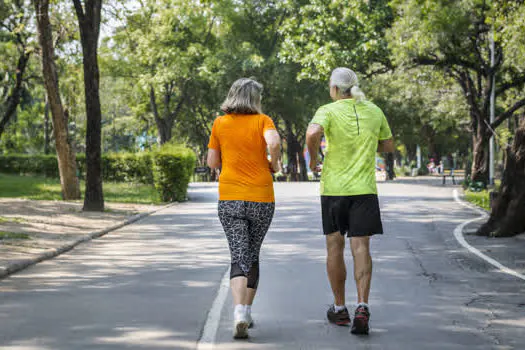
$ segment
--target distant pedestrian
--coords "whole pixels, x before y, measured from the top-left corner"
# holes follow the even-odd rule
[[[383,233],[375,175],[375,162],[376,152],[394,152],[394,144],[388,123],[381,109],[372,103],[365,100],[364,94],[358,86],[358,79],[355,73],[347,68],[336,68],[332,73],[330,81],[330,94],[334,102],[320,107],[311,121],[307,131],[307,144],[311,156],[310,167],[312,171],[319,171],[317,160],[317,152],[323,133],[326,137],[327,145],[320,186],[323,228],[326,237],[327,251],[327,272],[334,296],[334,304],[327,310],[327,317],[329,321],[338,325],[347,325],[351,323],[350,316],[345,304],[345,292],[346,268],[344,259],[345,235],[349,236],[354,263],[354,274],[357,290],[357,305],[351,330],[355,334],[368,334],[370,313],[368,303],[372,273],[372,261],[370,253],[370,236]]]
[[[264,86],[252,79],[242,78],[234,82],[221,108],[226,114],[215,119],[209,143],[208,164],[211,168],[221,168],[219,180],[219,196],[218,213],[228,241],[231,257],[230,283],[234,304],[234,338],[248,338],[248,328],[253,324],[251,309],[259,281],[259,255],[262,243],[272,221],[275,205],[272,172],[278,172],[281,155],[280,146],[280,137],[271,118],[261,112],[261,94]],[[268,148],[272,160],[266,157]]]

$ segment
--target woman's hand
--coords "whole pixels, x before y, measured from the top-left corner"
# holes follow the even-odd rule
[[[278,161],[269,161],[269,166],[271,174],[272,173],[276,173],[281,171],[281,167]]]

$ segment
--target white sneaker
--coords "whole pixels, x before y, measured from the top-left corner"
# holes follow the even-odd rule
[[[249,328],[253,328],[254,324],[253,319],[251,315],[251,313],[247,313],[246,316],[246,320],[249,326],[247,327]]]
[[[250,325],[245,311],[244,308],[236,307],[236,310],[234,312],[233,338],[237,339],[244,339],[248,338],[248,329]]]

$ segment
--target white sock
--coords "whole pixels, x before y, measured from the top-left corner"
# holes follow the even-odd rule
[[[234,312],[236,314],[241,315],[245,313],[245,305],[240,304],[236,304],[238,305],[235,305]]]
[[[335,312],[339,312],[344,310],[345,309],[345,305],[338,305],[334,304],[334,306]]]
[[[245,311],[248,315],[251,314],[251,305],[245,305]]]
[[[367,303],[361,302],[362,303],[358,303],[357,306],[359,307],[360,306],[364,306],[368,308],[369,308],[369,305]]]

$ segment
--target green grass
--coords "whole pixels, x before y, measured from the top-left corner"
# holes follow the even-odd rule
[[[25,222],[25,220],[20,218],[12,218],[0,217],[0,224],[5,223],[20,223]]]
[[[4,232],[0,231],[0,240],[9,239],[30,239],[30,237],[28,234],[22,233],[16,233]]]
[[[35,176],[23,176],[0,174],[0,197],[5,198],[22,198],[38,200],[61,200],[61,189],[59,180]],[[161,202],[158,194],[153,186],[141,184],[115,183],[103,183],[105,201],[110,202],[148,204],[160,204]],[[81,182],[81,191],[85,186],[84,182]]]
[[[476,192],[468,191],[469,190],[465,191],[465,196],[467,201],[480,207],[481,207],[486,210],[490,210],[490,207],[489,192],[485,190],[480,192]]]
[[[490,194],[491,190],[485,190],[478,192],[474,192],[467,189],[465,192],[465,199],[469,202],[489,211],[491,210],[490,205]],[[497,179],[494,185],[494,191],[499,191],[501,184],[501,180]]]

